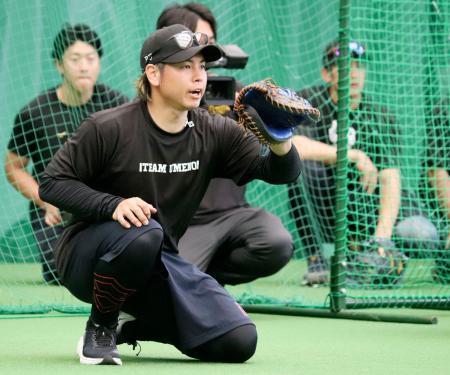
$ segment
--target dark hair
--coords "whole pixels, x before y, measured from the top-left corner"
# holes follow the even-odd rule
[[[136,81],[135,84],[136,91],[138,96],[142,101],[146,102],[150,100],[151,100],[151,85],[147,77],[145,72],[143,72]],[[162,63],[158,63],[157,66],[160,70],[164,70],[164,64]]]
[[[163,10],[157,21],[156,29],[159,29],[176,24],[181,24],[187,27],[194,33],[199,19],[199,16],[192,12],[177,4],[175,4]]]
[[[136,91],[138,96],[142,101],[147,102],[152,99],[151,98],[151,87],[150,82],[149,82],[145,72],[136,80],[135,85]]]
[[[324,50],[322,58],[322,64],[325,69],[329,70],[337,64],[337,59],[340,54],[339,45],[339,40],[335,40],[329,43],[328,43]],[[350,50],[350,54],[352,58],[357,59],[367,60],[367,55],[365,46],[354,40],[350,42],[349,46]]]
[[[64,54],[67,49],[77,41],[81,41],[89,44],[96,49],[100,58],[102,56],[103,52],[101,41],[97,33],[88,26],[84,24],[78,24],[74,25],[66,24],[64,26],[55,38],[53,45],[53,50],[51,55],[55,60],[61,61]]]
[[[184,5],[185,8],[196,14],[202,19],[209,23],[211,27],[214,34],[214,36],[217,40],[217,25],[216,20],[210,9],[206,7],[206,6],[199,3],[193,2],[191,2]]]
[[[164,9],[157,21],[156,28],[159,29],[175,24],[181,24],[189,28],[194,33],[199,19],[202,19],[209,23],[212,29],[215,38],[217,38],[216,21],[211,11],[204,5],[192,2],[182,5],[176,3]]]

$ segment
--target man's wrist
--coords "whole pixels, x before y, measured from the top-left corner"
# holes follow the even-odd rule
[[[292,143],[291,139],[281,143],[271,144],[269,146],[272,152],[278,156],[282,156],[286,155],[290,151],[292,147]]]
[[[379,238],[390,239],[392,236],[392,231],[387,231],[384,229],[382,230],[376,230],[374,236],[375,238]],[[382,225],[385,227],[386,227],[386,225]]]
[[[44,210],[46,209],[47,203],[43,201],[38,197],[39,198],[34,199],[33,202],[35,205]]]

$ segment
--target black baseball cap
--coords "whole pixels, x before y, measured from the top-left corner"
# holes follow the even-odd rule
[[[341,53],[339,46],[339,42],[336,40],[327,45],[324,50],[323,54],[322,59],[323,66],[327,69],[336,64],[337,64],[337,60]],[[364,45],[357,41],[354,40],[349,42],[349,51],[351,59],[358,59],[363,62],[368,60],[367,51]]]
[[[201,52],[206,62],[210,62],[218,60],[222,57],[222,51],[217,45],[207,44],[207,38],[205,44],[201,44],[196,38],[196,34],[186,27],[180,24],[176,24],[157,30],[144,41],[141,51],[140,58],[140,65],[143,72],[147,64],[170,63],[177,63],[185,61],[197,54]],[[181,39],[181,43],[177,42]]]

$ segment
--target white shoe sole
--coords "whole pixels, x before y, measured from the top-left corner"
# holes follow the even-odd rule
[[[79,356],[80,360],[80,364],[91,365],[122,365],[122,362],[120,358],[116,358],[109,356],[107,356],[103,358],[91,358],[83,356],[84,335],[79,339],[77,346],[77,353]]]

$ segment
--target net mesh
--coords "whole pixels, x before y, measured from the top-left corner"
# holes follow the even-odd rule
[[[449,271],[445,247],[448,231],[445,196],[450,190],[447,178],[449,112],[450,42],[450,3],[446,1],[425,1],[412,4],[405,0],[352,0],[348,14],[348,37],[364,45],[367,53],[359,61],[365,70],[364,105],[354,111],[347,107],[348,145],[369,157],[378,172],[378,186],[371,195],[362,188],[360,171],[368,162],[357,164],[349,155],[349,164],[342,173],[336,173],[335,161],[304,162],[304,171],[298,182],[289,186],[273,186],[257,181],[247,186],[247,199],[253,205],[262,207],[278,215],[294,237],[295,255],[288,265],[275,275],[228,289],[244,303],[286,304],[309,307],[329,307],[330,283],[313,288],[304,285],[306,271],[327,270],[335,261],[336,225],[345,231],[344,263],[332,268],[339,280],[338,290],[347,298],[348,306],[363,307],[367,306],[446,305],[450,296]],[[5,158],[17,114],[34,98],[59,84],[61,79],[51,56],[55,36],[65,22],[89,24],[99,34],[103,47],[102,67],[99,81],[131,98],[135,96],[133,83],[139,74],[138,58],[142,41],[154,28],[158,14],[172,1],[44,1],[6,0],[0,3],[0,58],[2,62],[0,73],[0,134]],[[223,44],[237,44],[251,56],[245,70],[216,70],[217,74],[232,75],[245,84],[271,76],[280,85],[304,91],[314,103],[323,100],[322,54],[326,45],[338,37],[340,8],[345,2],[334,1],[236,1],[203,1],[214,13],[218,22],[218,41]],[[40,252],[32,226],[40,225],[34,207],[29,215],[29,202],[10,185],[11,173],[7,167],[0,184],[1,203],[0,218],[0,312],[82,311],[87,308],[61,287],[47,285],[43,278]],[[379,247],[368,241],[379,233],[391,231],[396,250],[407,256],[406,271],[399,277],[391,270],[361,257],[362,250]],[[34,167],[32,155],[44,156],[51,151],[47,143],[35,144],[39,136],[31,125],[23,153],[31,159],[26,168],[31,172]],[[344,203],[346,214],[343,221],[335,222],[334,185],[338,179],[347,179],[348,198]],[[338,133],[337,122],[323,123],[323,139],[312,129],[302,129],[303,133],[333,147]],[[86,112],[74,108],[63,122],[65,135],[69,136]],[[379,226],[382,211],[387,222],[397,203],[399,214],[394,224]],[[338,95],[349,97],[353,89],[351,74],[346,86],[341,88]],[[396,171],[400,171],[401,200],[394,191]],[[325,115],[336,106],[329,100],[318,107]],[[388,285],[381,283],[377,275],[388,272]],[[51,112],[51,123],[62,121]],[[36,110],[45,114],[47,110],[38,104]]]

